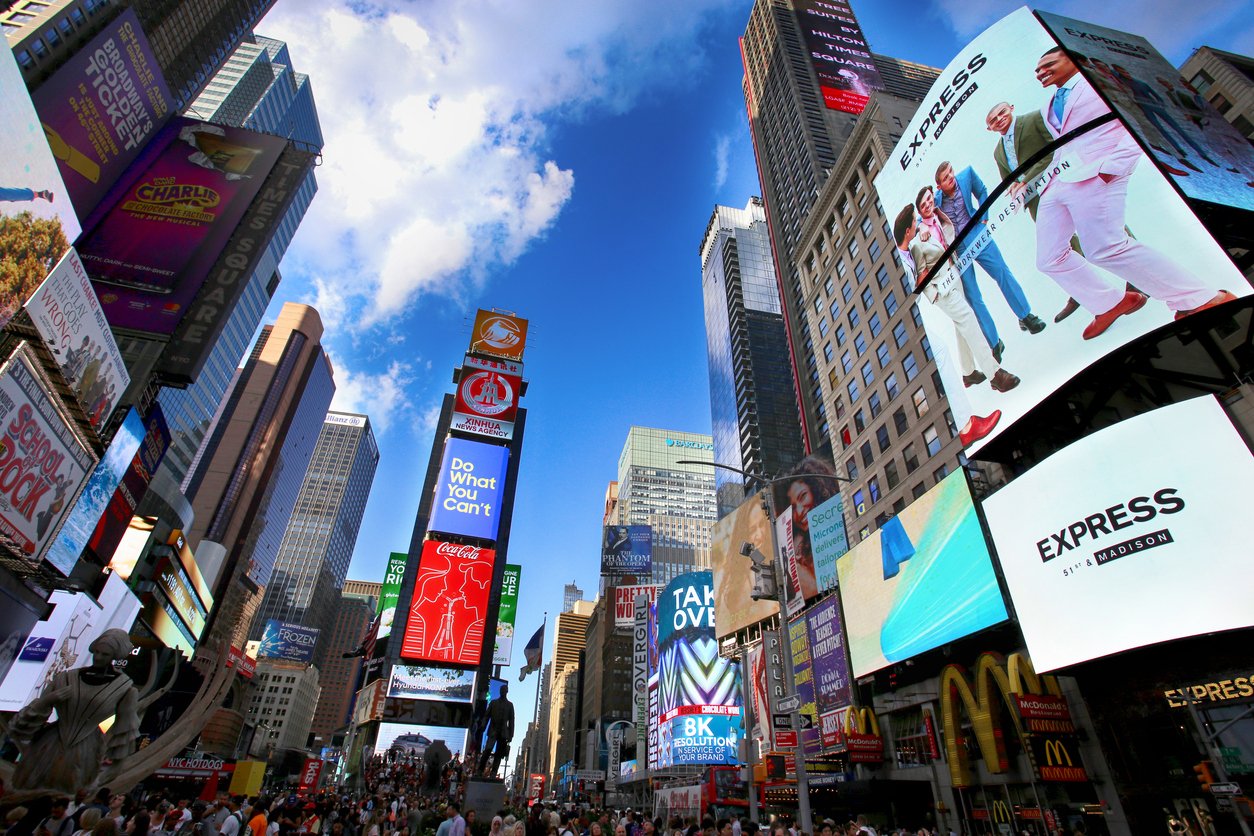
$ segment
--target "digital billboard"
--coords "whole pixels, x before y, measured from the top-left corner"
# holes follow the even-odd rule
[[[839,493],[835,493],[829,499],[807,511],[807,525],[810,537],[815,580],[818,594],[833,588],[837,585],[836,560],[849,549],[844,515],[843,500]]]
[[[1130,341],[1180,318],[1251,293],[1248,283],[1085,78],[1028,9],[1020,9],[995,24],[965,48],[942,73],[874,183],[891,224],[899,258],[924,299],[918,305],[965,448],[974,453],[1087,366]]]
[[[635,611],[635,603],[638,596],[643,595],[647,598],[650,605],[656,602],[658,587],[654,585],[631,585],[614,587],[614,624],[616,628],[633,626],[636,620]]]
[[[307,663],[312,660],[321,629],[307,627],[300,624],[281,621],[277,619],[267,619],[257,653],[257,658],[268,658]]]
[[[652,575],[652,527],[647,525],[616,525],[604,527],[602,544],[601,575],[620,576],[630,575],[639,577]]]
[[[457,384],[451,429],[506,440],[512,439],[514,423],[522,390],[522,369],[520,363],[481,359],[467,355]]]
[[[1145,147],[1151,150],[1158,165],[1188,197],[1254,211],[1254,153],[1249,141],[1143,37],[1045,12],[1037,12],[1038,18],[1075,60],[1083,75],[1130,126]]]
[[[73,569],[140,446],[145,434],[144,421],[133,407],[116,433],[108,449],[91,474],[83,491],[46,551],[44,559],[67,577]]]
[[[477,313],[473,326],[471,343],[469,349],[471,353],[488,355],[513,360],[521,360],[525,350],[528,325],[528,320],[504,313],[480,309]]]
[[[89,44],[75,51],[51,77],[41,83],[32,96],[47,142],[56,158],[71,201],[81,218],[86,218],[172,113],[172,97],[134,10],[128,8],[106,26]]]
[[[815,689],[806,616],[802,614],[788,622],[789,649],[793,667],[795,692],[800,700],[799,713],[811,717],[813,722],[810,728],[802,728],[798,733],[800,744],[806,755],[815,755],[819,753],[820,745]]]
[[[28,557],[34,560],[48,546],[61,521],[70,512],[70,505],[96,461],[94,454],[72,433],[66,418],[58,411],[55,397],[43,387],[24,348],[14,354],[0,370],[0,427],[4,428],[0,442],[0,532]]]
[[[449,702],[471,703],[474,698],[476,671],[468,670],[397,664],[392,667],[387,692],[388,697],[406,699],[422,699]]]
[[[713,525],[711,536],[711,561],[715,593],[715,610],[718,615],[716,627],[720,637],[729,635],[778,614],[778,603],[772,598],[752,600],[753,572],[751,558],[741,553],[742,545],[746,543],[764,559],[769,571],[773,571],[772,541],[766,512],[763,507],[762,497],[756,496],[747,499],[731,513]]]
[[[428,530],[489,540],[496,540],[500,519],[500,505],[504,492],[504,483],[509,456],[507,447],[448,437],[445,443],[440,473],[431,510]]]
[[[841,619],[839,598],[836,594],[814,605],[806,615],[817,709],[820,714],[852,703],[850,680],[845,650],[845,637]]]
[[[428,747],[435,741],[442,741],[450,753],[450,757],[462,757],[465,753],[468,730],[464,728],[426,725],[417,725],[386,722],[380,724],[375,744],[375,754],[381,755],[389,753],[398,758],[421,761]]]
[[[402,658],[476,667],[480,663],[495,557],[495,550],[430,540],[424,542],[401,651]]]
[[[90,538],[88,546],[97,557],[107,561],[117,548],[131,523],[136,507],[147,491],[148,486],[170,443],[170,434],[158,401],[152,401],[145,423],[146,433],[140,447],[122,477],[121,483],[114,493]]]
[[[378,607],[379,626],[377,635],[379,639],[389,636],[395,619],[395,614],[399,599],[401,586],[408,560],[408,553],[390,553],[388,560],[384,579],[382,583]]]
[[[831,462],[816,456],[807,456],[797,463],[785,477],[773,485],[775,510],[778,515],[777,539],[782,553],[787,557],[787,594],[790,616],[799,611],[804,602],[817,596],[820,591],[810,527],[810,512],[826,504],[830,499],[838,494],[839,482]],[[835,532],[828,529],[829,521],[822,532],[828,541],[835,540]],[[836,543],[824,541],[830,555]],[[829,509],[819,516],[826,518],[831,514]]]
[[[507,666],[511,663],[512,648],[517,610],[521,567],[513,564],[507,564],[504,568],[499,604],[493,660],[493,664]]]
[[[864,109],[872,92],[883,88],[883,83],[859,23],[846,0],[793,0],[800,30],[816,74],[824,103],[827,108],[853,114],[860,114]]]
[[[218,126],[178,116],[157,134],[128,170],[125,183],[111,197],[111,204],[94,213],[76,247],[95,285],[111,326],[164,335],[173,334],[252,200],[257,195],[286,143],[284,139],[238,128]]]
[[[848,648],[856,678],[1006,620],[1008,614],[963,469],[952,473],[844,555],[837,561]]]
[[[1216,399],[1202,396],[1123,420],[1061,449],[982,502],[1011,598],[1036,670],[1048,671],[1129,649],[1183,637],[1254,625],[1248,582],[1248,545],[1246,493],[1237,486],[1254,484],[1254,457]],[[1188,456],[1163,440],[1188,438]],[[1056,608],[1065,601],[1065,618]]]

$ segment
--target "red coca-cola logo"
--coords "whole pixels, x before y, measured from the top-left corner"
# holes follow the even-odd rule
[[[435,549],[435,554],[448,557],[472,560],[481,559],[483,549],[474,546],[442,542],[437,542]]]

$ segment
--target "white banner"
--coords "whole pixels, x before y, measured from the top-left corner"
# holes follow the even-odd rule
[[[633,585],[631,586],[619,586],[614,588],[614,626],[630,628],[635,624],[636,618],[635,600],[637,596],[642,594],[647,596],[650,604],[656,603],[657,585]]]

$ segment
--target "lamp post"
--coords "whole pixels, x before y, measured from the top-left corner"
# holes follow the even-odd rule
[[[802,477],[810,477],[852,482],[849,478],[831,474],[809,473],[795,473],[784,477],[770,478],[722,463],[693,460],[679,460],[677,464],[705,465],[737,473],[746,478],[755,480],[761,484],[765,499],[771,542],[772,555],[775,568],[777,599],[780,610],[780,645],[789,647],[784,667],[786,687],[790,696],[796,696],[796,689],[790,643],[787,633],[788,626],[787,603],[787,576],[777,537],[775,521],[777,515],[772,488],[776,483],[790,481]],[[789,712],[791,728],[798,740],[798,752],[795,756],[797,783],[799,829],[806,833],[813,833],[808,780],[805,765],[805,751],[800,738],[801,729],[797,719],[798,710]],[[753,791],[751,775],[749,790]]]

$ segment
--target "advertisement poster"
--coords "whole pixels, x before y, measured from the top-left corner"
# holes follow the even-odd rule
[[[471,353],[484,354],[511,360],[521,360],[525,350],[528,325],[528,320],[504,313],[480,309],[477,313],[472,330],[472,339],[469,349]]]
[[[632,637],[632,680],[633,720],[636,726],[636,761],[647,763],[648,709],[649,651],[650,636],[649,614],[654,602],[643,595],[638,597],[635,603],[635,613]]]
[[[202,635],[208,615],[207,609],[202,604],[193,588],[191,581],[178,563],[163,557],[155,566],[153,580],[155,587],[154,592],[162,598],[163,605],[168,604],[193,640],[198,641]]]
[[[511,663],[512,649],[517,611],[521,566],[513,564],[507,564],[504,569],[500,598],[493,660],[493,664],[507,666]]]
[[[817,593],[822,593],[835,587],[837,583],[836,560],[849,549],[843,509],[843,499],[837,492],[824,502],[810,509],[807,514],[807,523],[810,537]]]
[[[713,525],[711,537],[711,562],[716,593],[717,630],[719,637],[728,636],[778,613],[778,605],[773,597],[756,601],[751,598],[753,583],[752,559],[741,553],[742,544],[747,542],[761,557],[767,567],[773,566],[772,544],[768,519],[759,495],[746,500],[731,513]]]
[[[467,670],[398,664],[393,666],[387,692],[388,697],[406,699],[422,699],[449,702],[469,703],[473,701],[476,676],[475,670]]]
[[[465,752],[468,729],[464,728],[427,725],[415,725],[385,722],[380,725],[374,749],[376,754],[390,753],[402,759],[421,761],[428,747],[435,741],[441,741],[450,752],[450,757],[461,757]]]
[[[839,559],[838,567],[847,641],[855,677],[859,677],[1006,620],[1007,612],[963,469],[951,474]]]
[[[795,0],[794,5],[800,29],[818,79],[823,101],[827,108],[857,115],[863,111],[872,92],[883,88],[883,83],[857,19],[846,0]]]
[[[637,596],[642,595],[646,596],[650,604],[656,603],[658,587],[654,585],[631,585],[614,587],[614,627],[619,628],[625,628],[632,627],[635,623],[635,604]]]
[[[55,400],[37,379],[31,362],[22,349],[0,370],[0,424],[3,428],[0,449],[0,533],[12,541],[19,550],[34,560],[47,547],[61,521],[69,512],[71,498],[76,495],[96,461],[91,451],[76,438],[54,404]]]
[[[1254,211],[1254,190],[1247,185],[1254,180],[1254,150],[1249,141],[1143,37],[1041,11],[1037,16],[1063,47],[1078,58],[1079,70],[1127,122],[1146,148],[1150,148],[1160,167],[1188,197]]]
[[[39,85],[32,97],[42,125],[68,191],[66,196],[82,218],[86,218],[173,113],[173,100],[148,41],[133,9],[126,9],[85,46],[78,50],[49,78]]]
[[[807,456],[795,465],[788,478],[777,481],[772,488],[776,514],[789,517],[789,533],[787,538],[778,537],[780,547],[788,556],[788,582],[789,616],[799,612],[805,601],[816,597],[820,591],[817,577],[816,560],[811,538],[810,513],[813,509],[823,506],[838,493],[839,482],[831,462],[816,456]],[[835,533],[825,528],[825,537],[834,537]]]
[[[852,701],[849,673],[845,652],[844,632],[841,622],[839,597],[834,595],[815,605],[807,614],[810,649],[817,709],[821,713],[849,705]]]
[[[963,50],[934,85],[875,182],[903,264],[923,295],[919,307],[965,448],[974,453],[1086,367],[1130,341],[1192,313],[1251,294],[1249,285],[1131,136],[1041,24],[1024,7],[996,23]]]
[[[786,599],[786,611],[789,616],[797,615],[804,607],[805,600],[800,588],[800,581],[793,543],[793,517],[790,511],[786,510],[776,518],[776,538],[785,567]]]
[[[379,625],[377,638],[381,639],[389,636],[395,619],[395,614],[399,599],[400,591],[408,559],[408,553],[389,553],[384,579],[382,583],[378,607]]]
[[[139,502],[147,491],[148,486],[170,443],[170,433],[158,402],[154,401],[149,408],[149,414],[145,422],[146,433],[141,446],[123,475],[121,483],[113,495],[90,538],[88,545],[95,555],[106,559],[114,553],[126,532]]]
[[[455,394],[455,404],[451,429],[506,440],[512,439],[514,422],[522,389],[521,364],[507,364],[520,367],[515,374],[495,366],[506,366],[505,362],[488,361],[467,357],[467,364],[463,366]]]
[[[66,194],[66,188],[47,142],[11,48],[0,53],[0,267],[6,277],[12,276],[0,290],[0,327],[7,323],[43,281],[81,231],[79,220]]]
[[[788,622],[788,631],[791,657],[793,662],[795,690],[801,701],[799,712],[810,717],[813,721],[811,728],[798,731],[800,741],[806,755],[818,755],[820,748],[820,739],[813,672],[806,616],[802,615]]]
[[[105,511],[125,472],[129,467],[144,438],[145,428],[142,418],[132,407],[109,447],[91,474],[83,491],[43,557],[64,575],[69,575]]]
[[[449,437],[445,443],[440,473],[432,506],[429,530],[487,540],[496,540],[509,451],[506,447]]]
[[[647,525],[605,526],[603,530],[601,569],[601,575],[620,576],[632,575],[638,578],[652,575],[652,527]]]
[[[130,381],[123,359],[84,267],[75,250],[70,247],[26,304],[26,309],[42,339],[55,359],[93,427],[98,429],[110,416]]]
[[[257,658],[269,658],[306,663],[312,660],[320,629],[307,627],[299,624],[272,619],[268,619],[258,649]]]
[[[41,615],[32,604],[17,597],[8,589],[0,588],[0,683],[4,679],[26,644],[26,640]]]
[[[1254,484],[1254,458],[1219,403],[1209,396],[1170,405],[1122,421],[1061,449],[985,500],[983,506],[1012,600],[1036,670],[1044,672],[1130,649],[1187,636],[1247,627],[1254,623],[1250,602],[1246,494],[1233,486]],[[1163,439],[1189,438],[1189,455],[1181,457]],[[1059,618],[1052,604],[1065,600],[1067,618]]]
[[[94,213],[77,249],[95,284],[104,310],[111,326],[165,335],[173,334],[249,205],[258,192],[286,143],[284,139],[237,128],[218,126],[178,117],[161,130],[128,170],[125,188],[112,198],[113,204]]]
[[[430,540],[424,543],[401,653],[404,658],[459,665],[476,666],[480,663],[495,557],[495,550]]]

